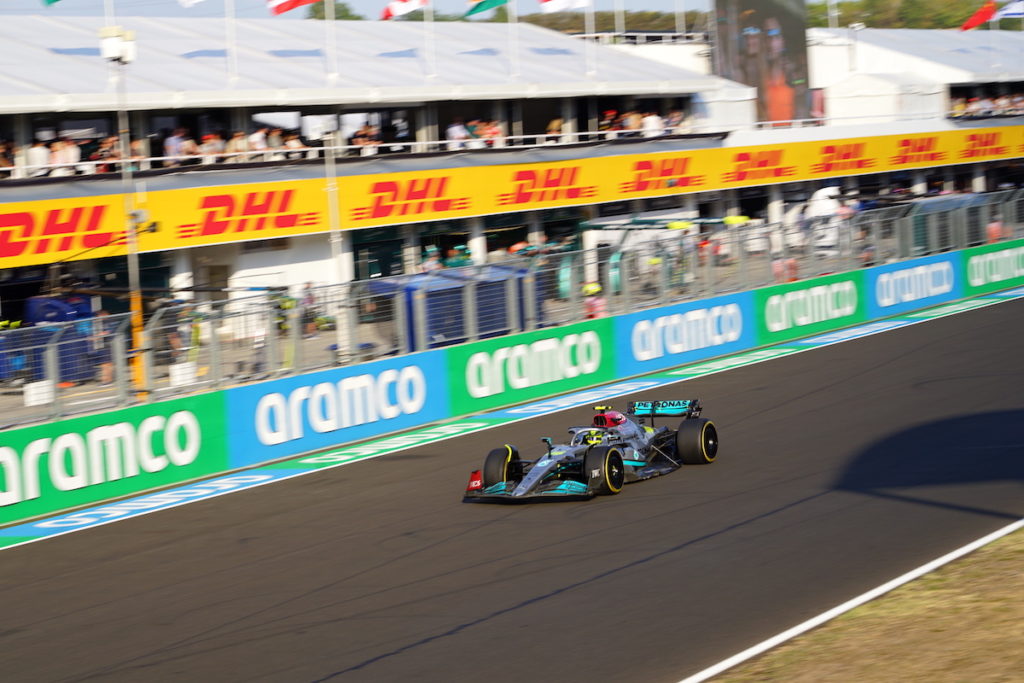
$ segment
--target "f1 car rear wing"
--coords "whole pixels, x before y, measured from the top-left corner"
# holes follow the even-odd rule
[[[702,409],[699,399],[688,399],[682,400],[639,401],[627,403],[627,412],[638,417],[683,417],[687,418],[699,416]]]

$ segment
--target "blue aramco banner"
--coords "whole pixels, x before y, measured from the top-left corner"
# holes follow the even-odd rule
[[[865,271],[868,305],[868,317],[872,319],[891,316],[962,298],[964,289],[961,279],[961,252],[952,252],[873,268]]]
[[[368,438],[450,417],[444,351],[429,351],[402,357],[286,378],[227,390],[227,416],[229,421],[230,467],[236,468]]]
[[[755,344],[756,334],[753,315],[754,307],[752,293],[746,292],[737,294],[683,303],[615,318],[616,366],[618,377],[626,377],[676,366],[750,348]]]

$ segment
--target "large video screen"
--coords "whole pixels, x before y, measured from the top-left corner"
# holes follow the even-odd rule
[[[782,121],[809,118],[811,114],[806,41],[806,14],[803,0],[715,0],[717,73],[725,78],[758,88],[758,120],[763,121]]]

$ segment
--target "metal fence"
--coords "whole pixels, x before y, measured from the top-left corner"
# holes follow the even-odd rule
[[[921,256],[1024,235],[1024,190],[972,196],[967,206],[948,208],[941,199],[862,212],[846,220],[830,216],[792,225],[693,224],[689,229],[642,229],[612,232],[593,249],[569,252],[536,251],[495,263],[322,287],[306,292],[267,291],[256,296],[167,304],[148,314],[140,341],[133,345],[127,313],[0,332],[0,428],[231,386],[518,332],[567,324],[600,315],[612,315]],[[601,294],[587,297],[585,285],[600,285]]]

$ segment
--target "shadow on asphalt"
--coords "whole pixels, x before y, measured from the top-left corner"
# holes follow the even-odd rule
[[[915,493],[914,489],[972,483],[1010,481],[1024,482],[1024,411],[1005,411],[970,415],[921,425],[889,436],[870,445],[858,455],[836,483],[835,488],[878,496],[959,509],[1015,520],[1019,519],[1022,511],[994,510],[926,499]]]

